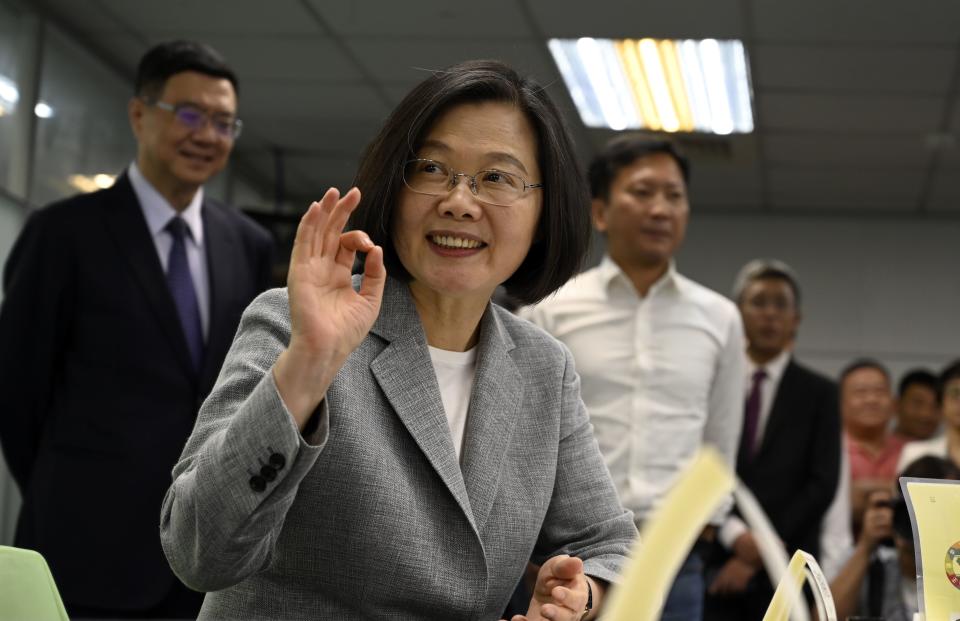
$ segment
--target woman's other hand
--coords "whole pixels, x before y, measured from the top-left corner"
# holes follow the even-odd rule
[[[559,621],[578,621],[584,617],[584,612],[588,599],[588,577],[584,574],[582,561],[578,558],[565,555],[559,555],[548,560],[540,569],[527,615],[515,615],[511,621],[537,621],[543,619]],[[595,612],[603,595],[603,588],[598,582],[592,581],[592,605]]]

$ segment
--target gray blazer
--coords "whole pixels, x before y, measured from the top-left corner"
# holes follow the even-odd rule
[[[622,508],[594,440],[569,350],[538,328],[491,304],[483,316],[461,464],[457,459],[421,323],[406,285],[388,278],[381,313],[369,334],[343,366],[314,417],[317,427],[302,437],[280,400],[270,370],[291,336],[287,290],[268,290],[248,307],[214,390],[202,408],[163,504],[160,527],[163,548],[174,572],[191,588],[208,592],[199,618],[326,619],[498,619],[530,558],[537,562],[568,552],[582,557],[588,574],[610,581],[617,577],[636,532],[630,512]]]

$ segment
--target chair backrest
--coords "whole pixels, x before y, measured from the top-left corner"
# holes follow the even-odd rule
[[[52,576],[46,562],[40,554],[34,551],[4,546],[0,546],[0,621],[27,619],[41,621],[69,621],[67,614]]]

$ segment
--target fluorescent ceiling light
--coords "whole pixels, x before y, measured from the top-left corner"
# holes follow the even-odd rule
[[[746,49],[738,40],[657,40],[648,38],[620,40],[581,38],[577,39],[550,39],[548,46],[585,126],[621,130],[642,128],[656,131],[679,132],[700,132],[720,134],[753,132],[752,90],[750,84]]]

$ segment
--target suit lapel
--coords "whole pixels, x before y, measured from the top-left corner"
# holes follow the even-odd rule
[[[791,358],[785,368],[776,391],[757,456],[759,458],[768,451],[771,444],[775,446],[776,439],[782,428],[790,423],[794,413],[791,406],[795,401],[796,385],[796,373],[795,364]]]
[[[497,317],[492,306],[488,306],[481,325],[476,374],[469,408],[463,453],[463,475],[478,528],[483,529],[497,493],[500,473],[516,425],[523,391],[520,373],[509,353],[514,344]]]
[[[204,201],[202,213],[207,270],[209,277],[210,307],[209,328],[206,346],[206,353],[200,379],[200,386],[204,394],[212,387],[219,372],[223,356],[220,352],[226,352],[235,334],[236,326],[229,321],[228,314],[230,293],[238,289],[238,266],[244,259],[237,251],[238,246],[234,229],[230,227],[225,215],[208,201]]]
[[[388,277],[380,314],[371,331],[390,342],[371,364],[373,374],[397,415],[441,479],[453,495],[472,526],[476,529],[473,512],[452,441],[437,382],[420,320],[406,285]]]
[[[104,191],[105,227],[121,250],[121,261],[130,267],[161,327],[173,349],[175,358],[189,377],[194,378],[190,356],[172,297],[167,286],[165,276],[152,238],[135,193],[125,173],[120,177],[112,188]]]

